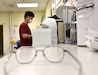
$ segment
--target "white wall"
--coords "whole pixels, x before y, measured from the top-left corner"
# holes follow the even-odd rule
[[[77,12],[80,13],[83,15],[83,11],[84,12],[88,12],[86,13],[84,13],[84,17],[80,19],[81,18],[78,18],[77,19],[77,45],[85,45],[84,41],[85,43],[85,37],[84,36],[86,33],[86,28],[89,28],[93,30],[98,31],[98,0],[94,0],[95,5],[94,9],[84,10],[80,12]],[[78,17],[79,15],[78,13],[77,16]],[[91,0],[89,1],[93,2]],[[79,4],[78,3],[78,5],[79,5]],[[82,13],[81,13],[81,12],[82,12]]]

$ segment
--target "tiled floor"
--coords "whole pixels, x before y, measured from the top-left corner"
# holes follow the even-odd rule
[[[20,64],[17,62],[15,57],[13,56],[15,55],[13,55],[8,64],[6,70],[7,68],[8,73],[7,75],[81,75],[79,74],[78,74],[79,70],[79,67],[77,63],[66,53],[65,54],[64,60],[60,63],[56,64],[55,63],[51,63],[47,62],[45,58],[43,58],[42,53],[39,52],[36,58],[32,63],[28,64]],[[86,47],[78,47],[75,45],[64,44],[60,44],[58,45],[64,48],[64,49],[69,51],[70,52],[76,57],[78,58],[82,65],[82,68],[83,70],[81,74],[82,75],[98,75],[98,52],[94,52],[90,49]],[[3,73],[4,70],[3,68],[4,64],[4,60],[9,56],[7,54],[6,56],[0,59],[0,75],[4,75],[4,71]]]

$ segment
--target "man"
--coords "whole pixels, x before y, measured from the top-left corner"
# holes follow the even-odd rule
[[[19,28],[20,40],[20,45],[23,46],[31,46],[32,44],[32,35],[30,29],[28,25],[28,23],[31,23],[33,18],[34,18],[34,13],[30,11],[26,11],[24,16],[24,20],[20,26]]]

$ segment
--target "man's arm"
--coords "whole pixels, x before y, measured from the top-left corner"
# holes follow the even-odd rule
[[[22,37],[25,39],[30,39],[32,36],[33,35],[27,34],[22,34]]]

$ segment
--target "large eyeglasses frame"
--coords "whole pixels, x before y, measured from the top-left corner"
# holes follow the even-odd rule
[[[82,75],[82,66],[79,60],[71,53],[67,50],[66,50],[59,46],[49,46],[45,47],[45,48],[41,50],[37,50],[36,48],[32,47],[33,48],[36,50],[35,55],[33,59],[27,63],[23,63],[18,60],[17,55],[16,56],[17,61],[21,64],[28,64],[32,62],[36,57],[38,52],[41,51],[42,52],[44,57],[45,57],[48,62],[53,63],[59,63],[63,61],[65,52],[67,53],[78,63],[79,67],[79,74],[77,75]],[[62,49],[63,51],[63,55],[62,59],[57,62],[55,62],[48,60],[48,59],[45,54],[44,51],[47,47],[48,49],[50,47],[57,47]],[[16,54],[17,50],[14,50],[14,52],[13,50],[5,61],[4,66],[4,74],[7,75],[8,75],[6,68],[6,67],[8,63],[8,62],[13,54]]]

